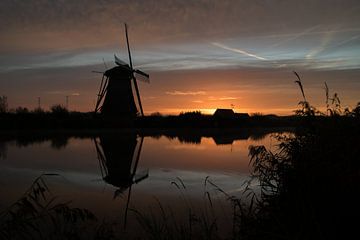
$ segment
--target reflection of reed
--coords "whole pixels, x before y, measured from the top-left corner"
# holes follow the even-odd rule
[[[0,141],[0,159],[6,159],[7,155],[7,143],[2,141]]]

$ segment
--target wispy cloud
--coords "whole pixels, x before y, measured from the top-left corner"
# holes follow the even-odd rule
[[[270,48],[277,47],[283,44],[290,42],[307,35],[312,33],[314,30],[319,28],[320,26],[321,25],[317,25],[310,28],[308,28],[301,32],[297,33],[291,35],[289,34],[286,39],[278,42],[268,47]]]
[[[65,91],[49,91],[45,92],[45,94],[52,95],[60,95],[75,96],[80,96],[81,94],[77,92]]]
[[[202,145],[198,144],[200,145],[190,144],[182,144],[178,145],[172,145],[166,146],[167,149],[176,150],[182,150],[180,151],[185,150],[206,150],[206,147]]]
[[[214,42],[211,43],[211,44],[220,48],[237,53],[238,53],[251,57],[255,58],[259,60],[267,60],[266,58],[256,55],[252,53],[250,53],[241,49],[233,48],[220,43]]]
[[[306,59],[311,59],[313,58],[320,53],[326,49],[331,41],[332,41],[335,31],[331,31],[324,33],[324,34],[321,40],[321,44],[317,47],[313,49],[307,54],[306,55]]]
[[[238,98],[234,97],[220,97],[219,100],[235,100]]]
[[[146,96],[148,97],[143,97],[144,101],[145,99],[148,100],[156,99],[159,97],[151,96]]]
[[[213,101],[222,101],[231,100],[235,100],[239,98],[235,97],[231,97],[227,96],[219,97],[210,96],[209,98],[208,96],[208,100]]]
[[[191,95],[193,96],[198,95],[206,95],[206,92],[204,91],[180,91],[174,90],[176,91],[167,91],[166,94],[169,95],[178,95],[182,96]]]

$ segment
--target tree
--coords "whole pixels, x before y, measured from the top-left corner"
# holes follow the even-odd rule
[[[15,113],[18,114],[28,114],[29,112],[29,110],[25,107],[18,107],[15,109]]]
[[[352,115],[355,117],[360,117],[360,102],[358,102],[356,107],[352,110]]]
[[[5,96],[0,96],[0,113],[4,113],[8,112],[8,104],[7,97]]]
[[[57,105],[50,106],[52,107],[50,108],[52,113],[57,116],[67,116],[69,113],[66,107],[63,106],[59,104],[55,104]]]

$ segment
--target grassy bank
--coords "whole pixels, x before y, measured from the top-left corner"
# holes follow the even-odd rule
[[[140,117],[133,119],[121,117],[105,117],[100,114],[75,112],[69,112],[64,108],[62,112],[27,111],[23,112],[0,112],[0,130],[32,130],[73,129],[71,130],[92,129],[137,128],[159,129],[176,128],[239,128],[262,127],[292,127],[297,125],[301,118],[297,116],[256,115],[252,116],[239,116],[235,115],[231,117],[219,117],[211,115],[205,115],[198,112],[192,112],[166,116],[158,114]]]

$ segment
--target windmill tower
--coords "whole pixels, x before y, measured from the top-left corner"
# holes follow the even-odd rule
[[[128,36],[127,25],[125,22],[125,31],[127,47],[129,59],[129,64],[126,63],[118,58],[114,54],[116,66],[103,72],[101,83],[95,108],[95,113],[101,112],[100,113],[105,116],[134,117],[139,116],[144,116],[138,87],[137,83],[137,79],[149,82],[149,75],[137,69],[133,68]],[[134,86],[136,98],[134,97],[132,84]]]

